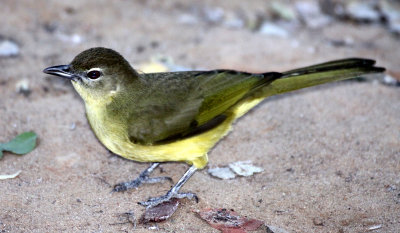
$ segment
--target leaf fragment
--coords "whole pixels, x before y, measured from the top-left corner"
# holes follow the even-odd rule
[[[8,174],[0,175],[0,180],[11,179],[17,177],[21,172],[21,170],[17,171],[16,173],[12,174]]]
[[[179,205],[179,199],[174,198],[170,200],[170,201],[162,203],[156,206],[149,208],[147,208],[145,212],[142,216],[139,223],[158,222],[164,221],[166,220],[173,215]]]
[[[12,153],[21,155],[26,154],[30,152],[34,149],[36,145],[37,135],[33,132],[25,132],[21,134],[20,134],[10,141],[9,142],[0,144],[0,159],[2,156],[2,151],[7,151],[12,152]]]
[[[199,216],[214,228],[219,230],[225,233],[245,233],[249,231],[255,231],[264,224],[264,222],[256,219],[250,219],[246,217],[241,216],[233,210],[228,210],[223,208],[221,209],[205,209],[198,212]]]

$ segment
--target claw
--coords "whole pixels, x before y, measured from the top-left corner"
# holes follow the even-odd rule
[[[112,190],[112,192],[122,192],[127,190],[128,189],[126,183],[120,183],[116,184]]]

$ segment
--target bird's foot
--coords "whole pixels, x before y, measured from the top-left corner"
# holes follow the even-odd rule
[[[128,189],[137,188],[143,184],[146,183],[160,183],[166,181],[166,180],[172,182],[172,179],[169,177],[153,177],[155,178],[145,177],[140,176],[134,180],[128,182],[124,182],[116,184],[113,189],[112,192],[122,192],[128,190]]]
[[[124,182],[116,184],[113,189],[112,192],[122,192],[128,190],[128,189],[137,188],[143,184],[148,183],[158,183],[166,181],[166,180],[172,182],[172,179],[169,177],[149,177],[150,173],[158,166],[158,163],[155,163],[141,173],[138,178],[128,182]]]
[[[186,193],[182,193],[174,192],[173,190],[169,190],[165,195],[159,197],[151,198],[146,201],[141,202],[137,203],[143,206],[146,206],[147,209],[154,207],[162,203],[168,202],[169,201],[174,198],[180,199],[184,198],[188,198],[189,200],[194,199],[195,199],[196,202],[198,202],[198,198],[196,194],[188,192]]]

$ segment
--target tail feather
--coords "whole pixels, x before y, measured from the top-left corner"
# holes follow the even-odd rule
[[[307,87],[309,87],[325,83],[354,78],[367,74],[385,72],[384,68],[374,66],[375,62],[374,60],[357,58],[352,58],[348,59],[338,60],[292,70],[281,73],[284,75],[280,78],[275,80],[266,87],[268,95],[273,95],[287,92]]]

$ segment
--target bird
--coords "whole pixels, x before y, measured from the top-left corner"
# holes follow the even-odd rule
[[[151,173],[163,162],[184,162],[190,165],[180,180],[165,194],[139,203],[147,208],[155,207],[174,198],[185,198],[198,200],[197,194],[189,192],[180,192],[181,188],[197,170],[204,168],[208,162],[208,152],[231,131],[234,122],[266,98],[271,96],[321,84],[353,78],[368,74],[385,72],[384,68],[375,66],[375,60],[360,58],[351,58],[336,60],[282,72],[252,73],[226,69],[153,73],[141,73],[134,69],[124,57],[112,49],[101,47],[94,47],[81,52],[67,65],[52,66],[43,70],[44,73],[61,77],[70,80],[74,88],[84,101],[88,121],[94,133],[102,144],[110,151],[127,159],[139,162],[151,162],[150,166],[146,169],[134,180],[117,184],[112,188],[115,193],[138,187],[146,183],[156,183],[171,179],[167,177],[150,177]]]

